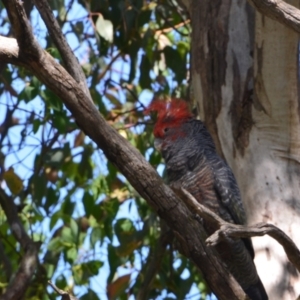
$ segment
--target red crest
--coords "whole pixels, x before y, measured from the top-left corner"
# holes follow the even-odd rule
[[[145,111],[145,114],[149,114],[151,112],[157,112],[157,120],[154,129],[154,136],[162,138],[164,135],[164,130],[167,128],[173,128],[181,125],[185,121],[193,117],[192,113],[190,112],[188,107],[187,102],[181,99],[173,99],[169,102],[158,100],[154,100]]]

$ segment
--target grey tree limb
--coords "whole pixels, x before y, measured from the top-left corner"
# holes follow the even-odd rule
[[[281,0],[247,0],[252,5],[262,14],[285,25],[295,31],[300,33],[300,10],[297,8]]]

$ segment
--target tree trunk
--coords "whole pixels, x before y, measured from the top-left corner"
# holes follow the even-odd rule
[[[299,246],[300,242],[299,226],[300,222],[300,186],[299,182],[300,168],[300,129],[299,125],[298,88],[299,83],[298,74],[298,35],[291,30],[257,12],[245,1],[230,0],[216,1],[200,1],[192,0],[189,4],[193,30],[191,71],[193,97],[198,104],[200,117],[204,120],[216,143],[219,152],[227,161],[232,168],[237,179],[248,216],[249,225],[263,221],[273,223],[287,233]],[[300,282],[298,273],[287,260],[282,247],[269,237],[253,238],[256,254],[255,262],[260,276],[267,290],[270,299],[295,299],[300,293]],[[286,1],[297,7],[299,1]]]

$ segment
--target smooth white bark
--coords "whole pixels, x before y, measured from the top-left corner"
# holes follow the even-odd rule
[[[300,135],[299,106],[298,49],[299,37],[294,31],[256,12],[254,63],[254,96],[252,108],[252,117],[253,123],[250,133],[248,146],[244,150],[243,154],[236,148],[233,138],[230,119],[231,100],[233,96],[232,84],[233,76],[233,54],[237,57],[240,74],[241,82],[245,81],[247,72],[252,63],[252,58],[249,54],[247,18],[240,6],[234,4],[231,9],[227,55],[226,83],[222,88],[222,109],[217,119],[219,137],[221,142],[223,152],[228,162],[232,167],[237,178],[248,215],[249,224],[254,224],[262,221],[272,223],[280,228],[293,239],[296,244],[300,246]],[[300,293],[300,282],[299,275],[287,261],[286,256],[281,246],[269,237],[253,238],[256,254],[256,265],[260,276],[268,292],[270,299],[295,299]],[[290,4],[297,6],[299,1],[290,1]]]

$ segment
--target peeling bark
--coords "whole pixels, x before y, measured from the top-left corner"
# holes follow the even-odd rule
[[[256,13],[255,69],[254,79],[255,83],[255,104],[252,111],[253,115],[254,125],[250,135],[250,142],[243,160],[237,163],[241,168],[240,175],[242,179],[247,173],[251,180],[241,181],[242,193],[249,212],[249,222],[254,223],[261,221],[270,222],[281,228],[285,232],[299,245],[300,241],[299,231],[296,224],[300,224],[300,188],[299,184],[300,164],[300,127],[298,110],[299,106],[298,75],[298,47],[299,39],[298,34],[279,23]],[[296,299],[300,293],[300,279],[298,274],[286,259],[282,248],[267,237],[260,240],[254,239],[254,245],[257,252],[256,259],[258,270],[262,277],[271,299]],[[288,1],[293,5],[299,5],[298,1]]]
[[[231,6],[231,0],[220,1],[201,1],[193,0],[190,5],[191,9],[192,35],[192,52],[191,71],[193,82],[193,96],[198,106],[198,110],[201,118],[205,123],[215,141],[218,152],[222,156],[222,150],[218,135],[218,130],[216,122],[216,117],[219,113],[222,105],[221,88],[226,80],[226,66],[227,68],[226,56],[228,40],[228,34],[229,10]]]
[[[249,134],[251,130],[253,124],[252,115],[253,93],[253,68],[251,67],[249,68],[244,82],[241,82],[241,76],[239,67],[239,63],[234,52],[233,55],[233,63],[232,67],[233,79],[232,83],[233,97],[230,106],[230,112],[232,128],[232,133],[233,137],[237,150],[239,150],[242,156],[244,155],[244,149],[248,146],[249,142]]]

